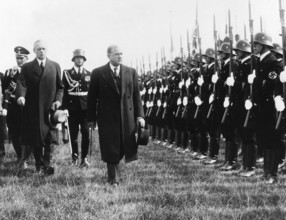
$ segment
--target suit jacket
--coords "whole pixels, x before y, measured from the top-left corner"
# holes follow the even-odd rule
[[[118,163],[124,154],[126,160],[137,157],[137,146],[135,138],[136,126],[136,117],[144,117],[143,109],[138,84],[138,76],[135,69],[122,65],[120,69],[121,81],[121,92],[119,92],[112,74],[109,63],[92,71],[92,72],[88,95],[88,121],[97,122],[98,126],[100,145],[101,153],[103,161],[109,163]]]
[[[50,129],[49,118],[49,113],[51,106],[53,102],[58,101],[62,104],[63,89],[64,87],[61,78],[61,72],[59,64],[55,62],[48,59],[46,61],[45,67],[43,73],[42,71],[36,59],[23,65],[21,73],[18,78],[17,86],[16,91],[16,98],[23,97],[25,98],[25,105],[23,109],[23,125],[22,140],[23,144],[29,144],[33,146],[41,147],[46,138],[48,133]]]
[[[63,76],[63,81],[65,89],[64,90],[63,103],[62,108],[70,110],[87,110],[87,94],[90,81],[90,79],[91,73],[85,69],[83,69],[82,73],[79,75],[73,68],[69,70],[65,70]],[[74,81],[72,82],[77,82],[77,86],[72,87],[70,80]],[[86,96],[81,94],[86,93]]]

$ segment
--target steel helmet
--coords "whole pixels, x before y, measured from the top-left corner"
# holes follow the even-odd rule
[[[224,44],[223,42],[218,51],[218,52],[223,53],[230,54],[230,43],[229,42],[225,42]]]
[[[275,52],[281,55],[283,55],[283,51],[281,46],[277,43],[273,43],[273,49],[270,50],[274,52]]]
[[[72,61],[74,61],[75,57],[83,57],[84,61],[86,61],[85,53],[84,50],[80,49],[77,49],[73,51],[73,54]]]
[[[263,32],[258,32],[260,33],[255,34],[253,42],[256,43],[260,43],[260,44],[268,46],[272,48],[273,46],[272,42],[272,38],[267,34]]]
[[[245,40],[239,40],[236,44],[235,48],[233,49],[235,50],[239,50],[244,52],[251,53],[251,47],[250,43],[249,43]]]
[[[194,56],[193,60],[197,62],[200,62],[200,54],[198,53],[197,52]],[[205,60],[202,55],[201,59],[202,57],[202,62],[205,63],[207,62]]]
[[[182,64],[182,61],[180,57],[175,57],[174,61],[171,61],[174,63],[180,65]]]
[[[206,50],[204,54],[201,55],[206,56],[211,58],[215,58],[215,50],[213,48],[210,48],[206,49]]]

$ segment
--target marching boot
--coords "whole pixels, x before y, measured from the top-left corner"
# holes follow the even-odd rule
[[[271,167],[270,159],[270,155],[271,157],[270,151],[269,149],[265,149],[264,152],[264,173],[262,177],[262,179],[267,180],[270,174],[270,165]]]
[[[243,167],[244,165],[244,172],[241,173],[241,176],[246,177],[250,177],[254,175],[255,173],[256,155],[256,148],[254,144],[249,144],[244,148],[243,163],[244,161]]]
[[[189,140],[189,133],[187,131],[183,131],[185,132],[182,132],[182,145],[185,150],[185,151],[189,152],[188,146]]]
[[[175,138],[176,150],[180,150],[181,144],[181,131],[177,130],[175,130]]]
[[[278,163],[278,161],[280,154],[279,156],[280,152],[280,149],[273,149],[269,150],[270,152],[270,157],[269,155],[270,163],[270,168],[269,172],[270,170],[269,178],[267,182],[269,184],[273,184],[277,182]]]
[[[168,129],[168,143],[167,148],[172,148],[173,147],[174,137],[174,130],[172,129]]]
[[[190,134],[191,144],[191,148],[192,152],[191,155],[192,157],[196,157],[198,154],[198,136],[195,134]]]
[[[225,148],[224,157],[224,161],[223,161],[219,164],[215,167],[222,170],[223,170],[229,165],[228,161],[229,155],[229,147],[230,143],[229,141],[225,141]]]

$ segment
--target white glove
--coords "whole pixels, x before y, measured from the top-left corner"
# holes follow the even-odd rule
[[[286,72],[284,67],[284,70],[281,72],[279,77],[280,77],[281,84],[282,83],[286,83]]]
[[[152,88],[151,86],[148,90],[148,94],[151,94],[152,92]]]
[[[184,80],[182,80],[179,84],[179,88],[181,89],[184,84]]]
[[[153,101],[152,100],[149,104],[150,107],[153,107],[154,105]]]
[[[145,122],[144,118],[140,117],[137,118],[137,122],[141,127],[145,127]]]
[[[253,84],[254,79],[256,76],[256,72],[257,71],[253,70],[253,73],[248,75],[248,82],[249,84]]]
[[[177,105],[181,105],[181,98],[178,98],[177,103]]]
[[[25,104],[25,98],[23,97],[19,97],[17,101],[17,104],[21,106],[24,106]]]
[[[142,106],[144,106],[144,101],[142,99]]]
[[[278,112],[282,112],[285,108],[285,104],[282,97],[280,96],[276,96],[274,99],[275,103],[275,107]]]
[[[157,88],[156,86],[153,90],[153,94],[156,94],[157,92]]]
[[[209,104],[211,104],[214,100],[214,94],[211,94],[209,98]]]
[[[216,84],[216,83],[218,79],[218,74],[216,71],[215,74],[212,75],[212,83],[215,84]]]
[[[188,98],[185,96],[183,99],[183,106],[186,106],[188,103]]]
[[[246,110],[250,110],[253,106],[253,105],[250,99],[247,99],[245,102],[245,108]]]
[[[226,84],[230,87],[234,86],[234,82],[235,82],[232,71],[231,74],[232,75],[228,77],[226,81]]]
[[[159,92],[161,95],[164,89],[162,85],[159,90]]]
[[[161,100],[157,100],[157,106],[160,107],[161,105]]]
[[[2,109],[2,114],[0,115],[5,116],[7,115],[7,109]]]
[[[199,106],[203,103],[202,102],[200,98],[201,97],[196,96],[194,99],[196,105]]]
[[[230,102],[229,101],[229,97],[225,97],[224,103],[223,104],[224,108],[227,108],[229,106]]]
[[[146,92],[145,86],[142,91],[142,95],[144,95]]]
[[[191,83],[191,79],[189,77],[186,81],[186,87],[188,88]]]
[[[163,108],[166,108],[167,107],[167,103],[165,102],[164,101]]]
[[[204,82],[203,76],[200,76],[198,79],[197,83],[199,86],[203,86],[202,85]]]
[[[164,93],[165,92],[168,90],[168,86],[166,85],[164,89]]]

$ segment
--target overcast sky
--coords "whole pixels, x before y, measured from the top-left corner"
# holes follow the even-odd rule
[[[170,59],[170,22],[172,26],[172,32],[175,52],[174,56],[179,54],[180,46],[180,36],[182,36],[184,51],[187,52],[187,29],[191,33],[195,24],[196,1],[198,4],[198,18],[203,49],[213,46],[213,15],[216,15],[216,25],[222,39],[225,35],[225,25],[227,21],[227,12],[230,8],[234,34],[238,33],[244,39],[244,25],[247,25],[247,36],[249,40],[248,21],[248,0],[127,0],[17,0],[0,0],[0,25],[1,29],[0,42],[0,72],[15,65],[14,46],[23,46],[31,52],[28,59],[32,60],[35,56],[32,50],[34,40],[43,39],[49,44],[48,57],[60,64],[62,69],[71,68],[73,64],[71,61],[73,49],[81,48],[86,51],[87,61],[85,65],[87,69],[91,70],[108,62],[106,55],[106,49],[111,43],[120,45],[124,53],[124,64],[136,67],[136,60],[139,67],[143,56],[147,70],[149,65],[149,56],[154,67],[157,52],[160,60],[161,47],[165,48],[166,57]],[[263,30],[269,33],[275,42],[281,42],[279,35],[281,29],[279,17],[279,0],[251,0],[254,23],[254,32],[260,31],[260,15],[262,18]]]

